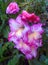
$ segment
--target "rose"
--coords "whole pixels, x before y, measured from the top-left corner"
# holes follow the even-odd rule
[[[6,13],[9,14],[16,14],[14,13],[19,12],[19,7],[17,3],[16,2],[12,2],[7,6]]]

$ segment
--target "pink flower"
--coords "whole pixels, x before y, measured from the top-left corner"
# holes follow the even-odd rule
[[[23,41],[29,45],[30,47],[32,44],[32,43],[38,47],[41,47],[42,45],[42,35],[38,32],[31,32],[23,36]]]
[[[16,19],[16,20],[11,18],[10,20],[9,18],[9,22],[10,32],[8,36],[8,40],[11,41],[15,42],[14,41],[15,39],[13,38],[19,39],[23,37],[23,35],[27,34],[27,33],[30,29],[30,27],[29,26],[24,24],[25,23],[21,23],[22,20],[21,19],[20,14]]]
[[[37,21],[37,18],[39,17],[34,14],[34,13],[30,14],[25,11],[23,13],[18,15],[18,17],[16,19],[12,19],[12,18],[9,20],[10,33],[9,32],[8,39],[9,41],[13,41],[15,44],[14,48],[16,48],[19,50],[25,55],[26,58],[28,59],[32,59],[32,58],[37,56],[37,49],[38,49],[38,47],[41,47],[42,46],[42,34],[43,34],[42,23],[40,23]],[[32,24],[31,26],[28,24],[29,22],[34,22],[35,23],[35,20],[37,24]],[[28,21],[30,21],[28,22]],[[38,22],[38,23],[37,22]]]
[[[23,10],[22,13],[22,19],[28,22],[39,23],[40,21],[40,17],[35,15],[35,13],[28,13],[28,12]]]
[[[16,22],[16,20],[11,18],[10,20],[9,18],[9,26],[11,31],[15,31],[15,30],[19,29],[20,25]]]
[[[22,52],[24,55],[25,53],[26,58],[28,59],[32,59],[32,58],[37,56],[37,49],[38,47],[34,44],[33,44],[30,46],[21,39],[20,39],[18,43],[19,44],[16,44],[15,48],[16,48]]]
[[[32,32],[39,32],[41,34],[44,32],[42,27],[42,23],[37,23],[39,24],[35,24],[32,26],[31,27]]]
[[[6,13],[9,14],[14,14],[18,12],[19,12],[19,7],[17,3],[15,2],[11,2],[8,6],[6,10]]]

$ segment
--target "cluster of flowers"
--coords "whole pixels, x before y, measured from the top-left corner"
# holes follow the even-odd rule
[[[16,48],[22,52],[24,55],[25,53],[26,58],[28,59],[32,59],[32,58],[37,56],[37,49],[42,46],[42,33],[43,35],[42,23],[40,21],[40,17],[35,15],[34,13],[28,13],[27,11],[23,10],[21,14],[18,15],[16,19],[11,18],[10,20],[9,18],[9,22],[10,32],[8,36],[8,40],[11,41],[13,41],[15,44],[14,48]],[[10,3],[6,10],[6,13],[9,14],[14,14],[19,11],[19,7],[18,7],[17,3],[13,2],[11,3]]]

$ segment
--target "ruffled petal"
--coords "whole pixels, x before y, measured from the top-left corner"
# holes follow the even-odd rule
[[[15,30],[19,29],[20,25],[17,23],[15,19],[9,19],[9,23],[10,29],[11,31],[15,31]]]
[[[40,23],[36,24],[35,24],[32,26],[31,27],[32,32],[37,32],[41,34],[43,33],[42,24]]]

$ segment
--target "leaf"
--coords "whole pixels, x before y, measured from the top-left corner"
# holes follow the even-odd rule
[[[3,53],[2,52],[2,46],[0,46],[0,57],[1,57]]]
[[[45,61],[46,64],[48,65],[48,57]]]
[[[41,63],[37,60],[34,59],[33,61],[34,65],[42,65],[42,63]]]
[[[7,25],[3,30],[3,36],[6,38],[8,38],[9,28]]]
[[[0,56],[3,55],[4,51],[7,50],[7,47],[11,48],[10,49],[15,45],[11,42],[7,42],[2,46],[0,48]]]
[[[31,0],[24,0],[25,2],[30,2]],[[32,1],[33,1],[33,0]]]
[[[42,62],[44,62],[46,58],[44,55],[41,55],[39,60]]]
[[[1,14],[1,20],[4,21],[8,19],[7,15],[5,14]]]
[[[3,28],[5,23],[3,20],[2,23],[0,26],[0,33]]]
[[[33,59],[28,61],[29,65],[43,65],[43,63],[42,63],[37,59]]]
[[[13,57],[8,63],[8,65],[16,65],[19,61],[19,60],[22,55],[20,54],[14,56]]]
[[[11,42],[7,42],[5,43],[4,44],[4,45],[0,47],[0,62],[5,60],[11,57],[13,56],[11,55],[10,57],[10,53],[9,55],[6,55],[7,52],[8,54],[10,50],[13,54],[13,50],[14,44]]]
[[[40,61],[40,62],[45,63],[43,64],[48,65],[48,58],[46,56],[42,55],[41,54]]]
[[[8,46],[10,49],[15,46],[14,45],[12,42],[6,42],[2,48],[4,49],[2,50],[6,50]]]

